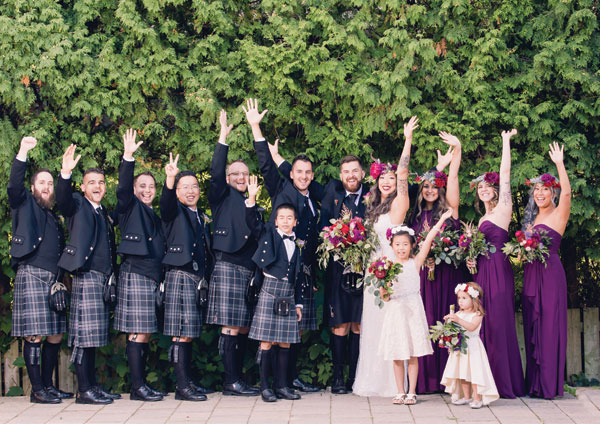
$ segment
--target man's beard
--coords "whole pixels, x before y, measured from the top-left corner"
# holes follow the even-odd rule
[[[54,207],[55,201],[55,197],[54,193],[51,193],[47,200],[43,198],[41,193],[35,189],[34,188],[33,195],[33,196],[38,204],[43,208],[45,208],[50,210]]]
[[[345,190],[349,192],[355,192],[359,190],[361,186],[361,182],[359,181],[352,183],[356,186],[354,187],[350,187],[350,185],[345,182],[342,182],[342,184]]]

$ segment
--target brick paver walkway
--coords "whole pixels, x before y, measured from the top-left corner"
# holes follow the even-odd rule
[[[182,423],[187,422],[212,424],[223,423],[231,424],[242,423],[248,424],[295,423],[322,424],[389,423],[514,423],[522,424],[537,423],[600,423],[600,390],[592,388],[579,389],[577,398],[570,395],[552,401],[527,398],[495,401],[491,407],[474,410],[464,406],[455,406],[449,403],[449,397],[445,395],[427,395],[419,397],[419,403],[413,407],[392,405],[390,398],[364,398],[352,395],[331,395],[330,391],[306,395],[299,401],[279,401],[273,404],[266,404],[258,398],[245,398],[223,397],[219,394],[210,395],[208,401],[199,403],[176,401],[171,394],[163,402],[149,403],[130,401],[127,396],[111,405],[104,406],[78,405],[71,400],[58,405],[32,405],[26,397],[12,398],[0,398],[0,423],[21,424],[54,423],[70,424],[79,423],[109,424],[128,423],[152,424],[161,423]]]

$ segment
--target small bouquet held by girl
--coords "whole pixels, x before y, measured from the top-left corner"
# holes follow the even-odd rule
[[[443,262],[449,265],[453,264],[457,269],[462,260],[458,246],[459,235],[457,231],[452,229],[440,219],[442,223],[439,233],[435,235],[428,257],[432,259],[436,266]],[[420,250],[423,241],[426,237],[429,231],[425,230],[419,235],[417,242]],[[432,282],[435,278],[435,267],[429,267],[427,279]]]
[[[371,253],[375,249],[376,244],[372,239],[372,232],[369,226],[359,217],[353,217],[350,211],[343,213],[341,218],[331,220],[331,225],[324,227],[320,233],[320,237],[322,241],[316,252],[320,254],[319,261],[320,268],[326,268],[329,263],[330,258],[341,263],[344,267],[344,274],[362,274],[364,271],[364,264],[368,263]],[[363,283],[360,278],[356,283],[357,287]]]
[[[378,258],[369,265],[368,274],[365,279],[365,284],[369,287],[368,291],[375,296],[375,303],[379,308],[383,308],[384,304],[393,293],[393,281],[397,275],[402,272],[402,265],[399,263],[395,263],[385,257]]]
[[[431,340],[435,342],[437,341],[440,348],[446,348],[451,353],[457,351],[466,355],[468,343],[467,345],[468,336],[465,335],[465,330],[459,325],[451,321],[443,323],[437,320],[437,323],[431,326],[429,330],[430,335],[429,336]],[[454,314],[455,310],[455,306],[450,304],[450,314]]]
[[[483,291],[477,283],[471,282],[458,284],[455,289],[460,310],[457,314],[452,312],[444,317],[444,321],[453,323],[464,328],[467,346],[465,354],[456,349],[450,353],[440,384],[446,386],[445,391],[451,394],[453,405],[464,405],[469,404],[471,408],[478,409],[498,399],[499,396],[491,370],[487,354],[479,335],[482,322],[485,312],[481,304],[481,299],[483,295]]]
[[[496,253],[496,247],[485,239],[485,235],[471,222],[467,223],[462,222],[463,232],[460,236],[458,242],[458,251],[457,255],[467,261],[467,266],[471,274],[477,274],[477,266],[469,266],[469,264],[474,262],[478,256],[483,255],[487,257],[489,253]]]
[[[393,368],[397,384],[398,394],[392,399],[394,404],[414,405],[417,401],[416,386],[418,371],[418,357],[433,354],[432,345],[428,337],[428,324],[420,292],[420,270],[428,255],[434,238],[442,226],[444,221],[450,217],[452,213],[451,209],[444,213],[439,221],[429,232],[423,241],[418,254],[414,255],[414,251],[416,247],[415,232],[410,228],[403,225],[393,228],[386,233],[396,257],[394,262],[402,265],[402,272],[396,275],[393,281],[393,293],[387,297],[384,287],[380,287],[380,296],[383,301],[389,302],[386,308],[381,331],[378,353],[385,360],[393,360],[394,364]],[[408,378],[409,386],[407,395],[404,384],[404,360],[408,360]]]
[[[514,237],[505,244],[502,250],[507,256],[512,256],[516,257],[522,262],[532,263],[537,260],[545,264],[549,254],[549,247],[551,243],[551,239],[548,235],[546,230],[539,228],[525,231],[517,231]]]

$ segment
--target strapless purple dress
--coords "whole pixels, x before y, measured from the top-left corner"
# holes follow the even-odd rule
[[[487,241],[496,247],[496,253],[488,253],[489,257],[481,256],[477,257],[477,274],[473,275],[473,279],[482,287],[484,293],[482,302],[486,315],[482,322],[480,336],[486,349],[494,379],[500,396],[504,398],[513,398],[524,395],[524,379],[515,326],[514,297],[514,277],[511,265],[502,248],[509,238],[508,232],[490,221],[484,221],[478,229],[485,235]]]
[[[456,269],[453,265],[443,263],[435,266],[434,281],[429,281],[427,277],[428,270],[425,266],[420,273],[421,294],[429,327],[439,321],[443,321],[443,317],[448,314],[450,305],[456,304],[456,297],[454,290],[457,284],[468,281],[463,268]],[[435,342],[433,346],[434,354],[430,355],[419,357],[419,367],[417,385],[417,393],[427,393],[443,391],[444,387],[440,384],[449,354],[445,348],[439,348]],[[412,226],[416,233],[420,233],[427,222],[431,228],[437,223],[432,221],[432,210],[424,210],[421,215]],[[460,226],[459,221],[454,219],[454,225],[457,230]]]
[[[540,397],[550,399],[564,394],[564,377],[566,358],[567,334],[567,299],[566,276],[558,252],[562,236],[550,227],[540,223],[533,228],[546,230],[552,242],[549,248],[550,254],[545,264],[538,261],[525,265],[524,273],[523,298],[523,314],[525,343],[527,360],[526,379],[526,390],[530,396]]]

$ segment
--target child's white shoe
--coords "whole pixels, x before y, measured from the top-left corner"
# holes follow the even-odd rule
[[[404,404],[404,401],[406,397],[406,394],[402,393],[398,393],[392,400],[392,403],[397,405],[401,405]]]
[[[457,405],[463,405],[470,404],[472,401],[472,399],[461,398],[457,398],[452,400],[452,404]]]
[[[478,409],[482,408],[483,404],[481,400],[478,401],[474,400],[469,404],[472,409]]]

